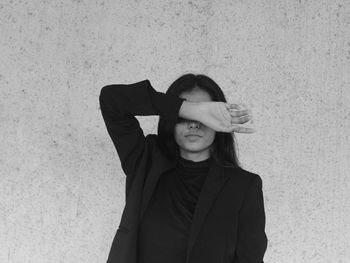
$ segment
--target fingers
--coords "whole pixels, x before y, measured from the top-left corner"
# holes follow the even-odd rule
[[[250,127],[245,127],[238,125],[232,125],[228,127],[223,130],[222,132],[233,133],[233,132],[238,133],[244,133],[249,134],[254,133],[257,131],[254,128]]]
[[[229,132],[244,133],[249,134],[257,132],[254,128],[248,127],[243,127],[242,124],[244,124],[250,121],[253,123],[252,118],[252,111],[248,108],[246,104],[245,104],[226,103],[226,107],[228,110],[231,116],[231,126],[228,127]]]
[[[240,133],[244,133],[248,134],[255,133],[256,131],[255,129],[248,127],[236,126],[232,126],[232,132]]]
[[[231,116],[234,117],[240,117],[246,115],[251,115],[251,111],[249,110],[229,110]]]
[[[242,108],[238,105],[240,104],[229,103],[227,103],[225,104],[227,109],[229,110],[230,109],[234,109],[238,110]]]
[[[242,115],[244,116],[236,117],[232,117],[231,120],[231,124],[242,124],[247,122],[251,120],[252,118],[252,116],[250,115]]]
[[[229,109],[233,109],[237,110],[248,109],[247,105],[242,103],[239,104],[235,103],[226,103],[226,107]]]
[[[239,104],[227,103],[225,104],[227,109],[233,117],[238,117],[244,115],[249,114],[251,115],[252,113],[250,109],[244,104]]]

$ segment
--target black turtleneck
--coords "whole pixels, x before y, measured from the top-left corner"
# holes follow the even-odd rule
[[[193,215],[201,190],[207,176],[212,158],[197,162],[185,159],[180,156],[175,168],[161,175],[144,215],[140,223],[139,232],[139,263],[184,263],[186,258],[187,243]]]

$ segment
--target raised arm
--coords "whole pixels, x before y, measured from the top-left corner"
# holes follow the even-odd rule
[[[219,101],[199,102],[185,101],[182,105],[179,111],[179,117],[192,120],[198,121],[202,123],[208,127],[216,131],[229,133],[233,132],[242,133],[254,133],[255,131],[252,127],[244,127],[243,125],[249,122],[252,118],[251,110],[244,105],[240,105],[236,104],[223,102]]]
[[[123,170],[127,177],[132,177],[127,180],[129,182],[133,181],[134,173],[139,159],[142,155],[146,143],[146,139],[138,121],[135,116],[159,115],[174,123],[177,121],[179,109],[184,99],[156,91],[151,85],[148,79],[132,84],[116,84],[104,86],[101,90],[99,98],[100,106],[103,118],[108,132],[111,138],[119,156]]]

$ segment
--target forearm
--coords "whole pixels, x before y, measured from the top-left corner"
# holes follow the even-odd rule
[[[192,120],[200,121],[203,113],[203,109],[200,102],[194,102],[185,100],[182,104],[179,111],[179,117],[182,118]]]

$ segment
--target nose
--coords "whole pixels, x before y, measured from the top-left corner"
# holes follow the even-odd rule
[[[201,124],[200,122],[191,120],[188,122],[188,127],[189,129],[196,128],[200,128]]]

